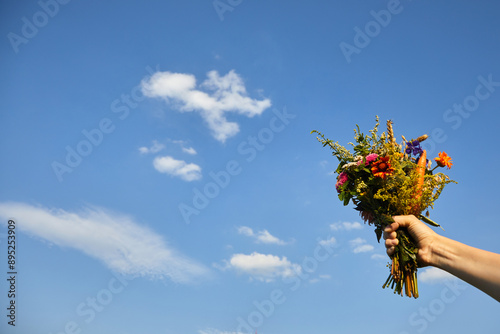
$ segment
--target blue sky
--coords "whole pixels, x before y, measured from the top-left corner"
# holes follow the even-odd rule
[[[500,161],[495,151],[500,111],[500,5],[495,1],[470,2],[392,1],[167,1],[7,1],[1,3],[0,122],[1,183],[0,202],[2,268],[0,332],[5,333],[229,334],[332,333],[443,333],[498,332],[498,303],[471,286],[429,268],[419,270],[420,299],[401,298],[381,288],[388,274],[385,250],[369,226],[365,226],[351,206],[344,208],[336,196],[334,171],[337,163],[309,132],[315,128],[343,144],[351,141],[356,123],[366,132],[373,127],[375,115],[394,121],[396,136],[416,137],[428,133],[427,147],[430,157],[446,150],[455,164],[448,174],[460,184],[447,186],[431,215],[447,230],[438,232],[473,246],[500,253],[500,221],[494,210],[498,203],[496,168]],[[16,220],[17,268],[16,327],[7,325],[7,219]]]

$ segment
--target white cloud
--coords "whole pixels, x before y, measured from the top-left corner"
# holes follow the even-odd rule
[[[238,228],[238,233],[247,236],[253,236],[254,234],[253,230],[250,228],[245,226],[241,226],[239,227]]]
[[[199,330],[198,333],[201,334],[245,334],[241,332],[227,331],[221,331],[216,329],[210,328],[203,330]]]
[[[177,160],[169,156],[165,156],[163,157],[156,157],[153,162],[153,166],[157,171],[181,178],[186,181],[193,181],[198,180],[202,178],[201,167],[193,163],[189,163],[189,164],[182,160]]]
[[[194,148],[190,147],[187,148],[183,147],[182,148],[183,152],[193,155],[196,155],[197,153],[197,152]]]
[[[285,242],[270,234],[267,230],[263,230],[258,232],[256,237],[258,242],[263,243],[270,244],[285,245]]]
[[[374,247],[372,245],[366,244],[366,240],[359,238],[355,238],[357,239],[354,239],[349,242],[351,246],[353,249],[353,253],[357,253],[368,252],[373,251]]]
[[[153,140],[153,143],[151,147],[141,147],[139,148],[139,152],[142,154],[146,154],[153,153],[151,154],[157,153],[165,148],[165,145],[159,143],[155,140]]]
[[[453,279],[456,277],[451,274],[443,270],[433,267],[429,268],[427,268],[422,272],[418,274],[418,279],[422,282],[431,284],[435,283],[439,283],[448,280]]]
[[[346,231],[357,229],[362,229],[363,227],[363,225],[358,222],[341,222],[343,223],[338,223],[330,224],[330,229],[334,231],[343,230],[348,230]]]
[[[320,245],[325,246],[332,246],[336,244],[337,242],[335,238],[333,237],[330,238],[325,240],[320,240],[319,243]]]
[[[239,227],[238,228],[238,233],[247,236],[252,237],[259,243],[271,244],[284,245],[287,243],[272,235],[266,230],[259,231],[256,233],[250,228],[245,226],[241,226]]]
[[[89,207],[80,212],[70,212],[62,210],[52,210],[23,203],[0,203],[0,217],[5,220],[9,217],[15,217],[20,230],[61,247],[73,248],[104,263],[110,269],[125,275],[144,276],[155,278],[170,278],[173,282],[184,283],[194,282],[197,278],[209,275],[209,269],[181,254],[166,243],[162,237],[150,229],[137,223],[129,216],[110,212],[101,208]]]
[[[322,279],[331,279],[331,275],[325,274],[324,275],[320,275],[318,276]]]
[[[301,268],[300,265],[292,263],[285,257],[281,258],[277,256],[269,254],[263,254],[255,252],[249,255],[243,254],[234,254],[229,261],[229,265],[234,269],[240,272],[250,275],[251,277],[261,281],[270,282],[279,277],[289,277],[301,272]]]
[[[244,83],[238,74],[232,70],[227,74],[221,77],[216,70],[207,73],[207,79],[197,87],[196,78],[191,74],[164,72],[157,72],[141,82],[142,91],[146,96],[160,98],[182,112],[198,112],[205,121],[215,138],[222,142],[235,135],[239,132],[239,124],[226,120],[226,113],[231,112],[251,117],[259,115],[272,104],[269,99],[258,100],[248,97]]]

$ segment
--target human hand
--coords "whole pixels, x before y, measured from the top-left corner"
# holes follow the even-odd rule
[[[417,260],[421,268],[429,265],[433,265],[433,254],[432,249],[433,243],[440,236],[413,215],[393,216],[394,222],[386,227],[383,234],[387,253],[390,257],[394,253],[395,248],[398,244],[397,234],[396,232],[399,227],[403,227],[406,228],[410,235],[414,240],[418,248]]]

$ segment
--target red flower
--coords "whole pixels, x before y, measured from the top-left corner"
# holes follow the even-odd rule
[[[389,157],[383,157],[378,160],[372,163],[371,171],[375,177],[379,177],[383,179],[385,179],[387,175],[392,175],[392,174],[394,170],[391,166],[389,162]]]

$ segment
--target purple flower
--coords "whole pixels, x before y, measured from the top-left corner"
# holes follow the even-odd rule
[[[408,155],[412,155],[417,156],[423,153],[423,151],[418,140],[411,141],[413,142],[408,141],[406,147],[405,151]]]
[[[337,192],[341,193],[340,188],[346,181],[347,183],[348,177],[347,173],[343,172],[339,174],[337,181],[335,186],[337,191]]]

